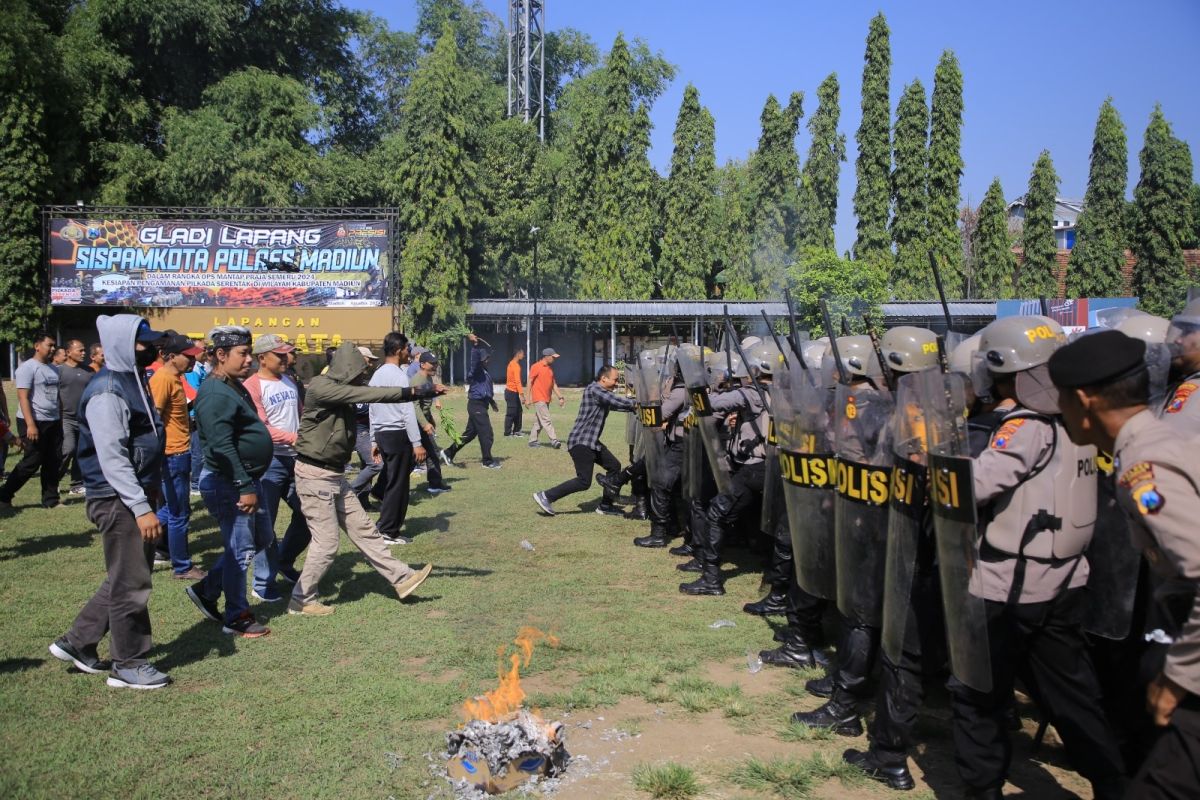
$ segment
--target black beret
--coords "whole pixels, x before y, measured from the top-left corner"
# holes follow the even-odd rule
[[[1129,336],[1119,331],[1110,329],[1083,336],[1055,351],[1048,362],[1050,378],[1056,386],[1063,388],[1074,388],[1106,384],[1125,377],[1144,367],[1146,344],[1143,340]]]

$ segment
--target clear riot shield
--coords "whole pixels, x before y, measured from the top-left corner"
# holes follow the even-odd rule
[[[708,461],[718,492],[729,491],[731,474],[719,426],[721,422],[714,416],[709,397],[708,374],[705,368],[703,352],[698,347],[682,346],[678,352],[678,361],[688,392],[692,415],[696,418],[690,436],[697,434],[704,453]],[[697,471],[697,488],[702,479],[703,469]]]
[[[655,477],[659,475],[664,446],[664,434],[661,429],[664,422],[661,408],[664,381],[669,379],[671,366],[667,364],[663,355],[650,350],[644,350],[638,355],[637,388],[639,406],[637,415],[641,424],[642,449],[644,457],[648,481],[652,483]]]
[[[892,663],[900,663],[908,619],[919,544],[924,531],[928,458],[926,429],[919,384],[921,373],[904,374],[899,378],[889,440],[892,458],[891,478],[884,578],[884,592],[881,645]]]
[[[837,477],[834,507],[837,586],[837,605],[843,615],[859,624],[874,627],[881,626],[892,457],[888,441],[888,427],[894,406],[891,395],[865,382],[852,385],[838,385],[832,412],[835,422],[835,451],[837,458]]]
[[[777,427],[774,409],[774,396],[776,391],[774,386],[764,387],[770,413],[765,446],[765,467],[760,524],[760,531],[767,536],[773,536],[777,525],[784,512],[784,501],[782,495],[782,472],[778,454],[778,440]]]
[[[1101,463],[1098,479],[1098,510],[1093,535],[1087,551],[1087,558],[1090,567],[1087,596],[1091,599],[1085,612],[1082,628],[1089,633],[1113,640],[1123,640],[1128,634],[1131,626],[1139,576],[1141,554],[1132,543],[1128,520],[1117,504],[1111,458],[1102,454],[1098,459]]]
[[[805,372],[797,362],[789,361],[790,368],[781,368],[776,378],[772,409],[779,441],[778,457],[785,505],[798,585],[807,593],[823,599],[834,598],[836,591],[834,524],[834,493],[836,482],[836,466],[827,406],[828,391],[821,382],[819,370]]]
[[[641,456],[641,422],[638,414],[625,414],[625,437],[629,450],[629,459],[631,464]],[[636,395],[638,391],[638,365],[626,365],[625,372],[626,387]]]
[[[963,375],[929,372],[920,374],[918,382],[929,450],[930,504],[934,525],[947,640],[952,673],[958,681],[978,691],[986,692],[992,689],[987,619],[984,600],[970,590],[979,560],[977,514],[973,491],[973,477],[966,425],[966,400]]]

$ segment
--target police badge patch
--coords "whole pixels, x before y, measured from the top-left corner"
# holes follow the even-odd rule
[[[1189,398],[1197,390],[1198,384],[1191,382],[1186,382],[1177,387],[1165,409],[1165,413],[1173,414],[1181,412]]]
[[[1165,504],[1165,500],[1159,492],[1154,483],[1145,483],[1133,490],[1132,495],[1142,515],[1152,515],[1158,513]]]
[[[1023,418],[1018,418],[1006,422],[997,430],[992,439],[991,444],[991,449],[1006,449],[1017,430],[1028,421]]]

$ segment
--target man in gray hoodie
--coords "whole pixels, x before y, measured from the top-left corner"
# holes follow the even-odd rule
[[[157,355],[155,344],[164,337],[138,315],[99,316],[97,325],[106,354],[106,364],[84,389],[78,408],[79,436],[77,458],[85,486],[87,517],[101,532],[107,577],[78,615],[70,630],[48,647],[52,655],[88,673],[110,672],[107,685],[120,688],[159,689],[171,680],[146,660],[151,646],[151,627],[148,609],[154,543],[163,535],[154,507],[160,480],[165,438],[164,428],[141,376]],[[111,662],[100,660],[96,647],[106,633],[111,633],[110,650]]]

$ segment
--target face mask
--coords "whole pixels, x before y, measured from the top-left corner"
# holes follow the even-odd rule
[[[144,370],[148,368],[156,359],[156,354],[154,350],[148,348],[143,350],[135,350],[135,363],[139,369]]]

